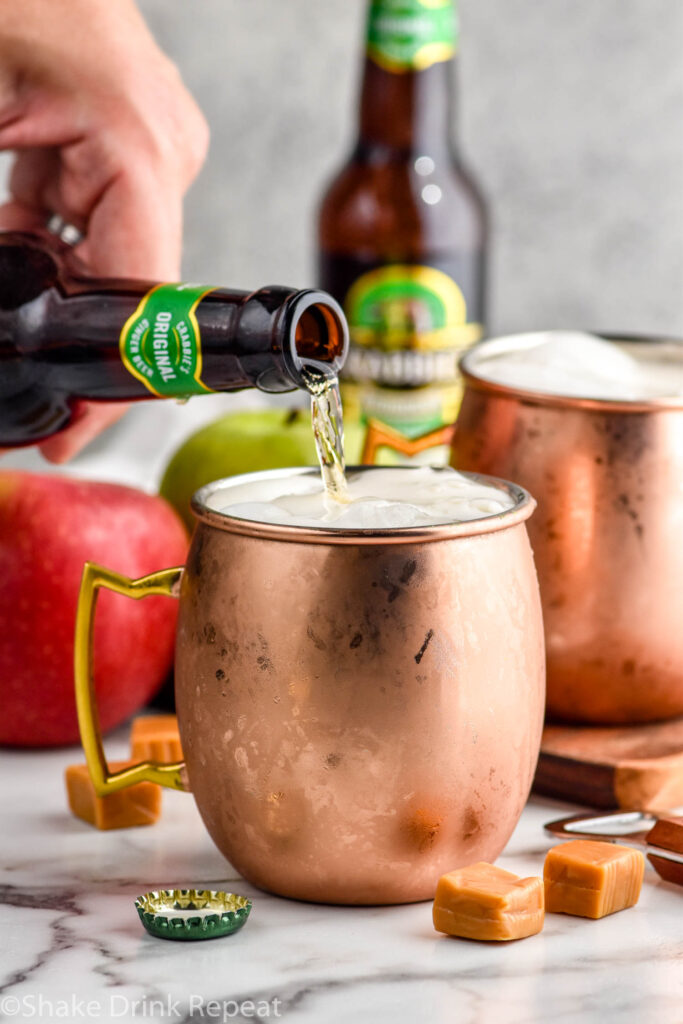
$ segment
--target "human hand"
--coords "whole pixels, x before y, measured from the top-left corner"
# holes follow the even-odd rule
[[[9,182],[10,200],[0,208],[0,229],[17,230],[43,227],[51,213],[76,226],[85,237],[75,250],[93,275],[178,280],[180,264],[183,196],[202,164],[208,147],[208,126],[171,61],[160,51],[132,0],[0,0],[0,149],[17,151]],[[65,461],[126,410],[118,403],[80,403],[71,426],[39,446],[50,461]]]

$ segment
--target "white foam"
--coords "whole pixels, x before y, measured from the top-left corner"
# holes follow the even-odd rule
[[[208,502],[208,508],[239,518],[282,525],[344,529],[393,529],[469,521],[498,514],[512,507],[514,501],[504,490],[472,480],[449,468],[439,469],[428,467],[413,468],[399,467],[348,473],[349,502],[343,504],[326,499],[318,474],[270,477],[233,485],[227,484],[213,493]]]
[[[517,336],[514,349],[500,354],[486,355],[486,344],[482,348],[481,360],[474,359],[473,367],[478,375],[494,382],[544,393],[609,400],[638,401],[660,398],[675,398],[683,396],[683,344],[672,343],[660,344],[613,342],[585,333],[569,331],[553,331]]]

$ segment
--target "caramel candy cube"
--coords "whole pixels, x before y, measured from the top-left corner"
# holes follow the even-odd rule
[[[177,720],[176,715],[166,715],[142,716],[134,719],[131,730],[131,756],[134,762],[154,760],[163,763],[177,762],[183,759]]]
[[[86,764],[77,764],[66,767],[65,778],[69,807],[74,815],[101,830],[154,824],[159,817],[161,808],[161,786],[147,782],[142,782],[102,797],[96,795]],[[110,768],[115,771],[134,763],[130,761],[110,763]]]
[[[433,909],[433,919],[435,930],[451,935],[470,939],[507,941],[526,937],[542,931],[544,916],[543,883],[541,877],[520,878],[512,873],[485,862],[481,862],[451,872],[441,877],[438,883]]]
[[[579,839],[561,844],[551,849],[546,856],[544,868],[545,900],[547,912],[563,913],[597,919],[634,905],[639,898],[644,872],[644,857],[640,852],[631,848],[604,841]]]
[[[683,816],[673,816],[659,819],[645,837],[647,843],[674,852],[683,853]]]
[[[674,816],[659,819],[645,837],[647,844],[678,853],[683,853],[683,816]],[[648,851],[647,858],[659,875],[667,881],[683,886],[683,864],[658,855]]]

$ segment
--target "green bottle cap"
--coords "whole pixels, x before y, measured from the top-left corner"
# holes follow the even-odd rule
[[[252,905],[250,900],[240,896],[222,891],[189,889],[166,889],[146,893],[136,899],[135,905],[144,928],[155,937],[182,941],[210,939],[231,934],[241,928],[248,918]]]

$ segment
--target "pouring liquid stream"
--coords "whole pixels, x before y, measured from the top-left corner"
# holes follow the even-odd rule
[[[311,414],[314,437],[325,493],[326,503],[348,504],[351,500],[348,493],[345,471],[343,422],[341,399],[337,374],[328,370],[308,367],[301,373],[311,396]]]

